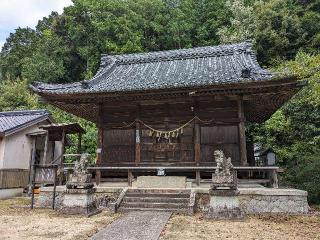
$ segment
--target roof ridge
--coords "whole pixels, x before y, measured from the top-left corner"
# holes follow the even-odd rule
[[[252,41],[246,41],[240,43],[223,45],[207,46],[188,48],[169,50],[138,53],[124,54],[113,55],[103,54],[101,56],[101,64],[100,68],[104,68],[111,63],[115,63],[117,65],[137,63],[155,62],[169,60],[185,59],[199,57],[204,57],[221,56],[232,55],[236,53],[240,54],[240,53],[244,52],[249,54],[252,53]]]
[[[9,116],[18,116],[35,115],[49,115],[49,112],[45,109],[37,109],[35,110],[22,110],[8,111],[0,112],[0,117]]]

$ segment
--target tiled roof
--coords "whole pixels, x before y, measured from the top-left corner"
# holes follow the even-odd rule
[[[242,83],[267,80],[271,79],[272,75],[267,71],[261,68],[257,61],[250,42],[245,42],[237,44],[203,47],[175,50],[133,54],[116,55],[112,56],[107,55],[103,55],[101,59],[101,65],[96,75],[91,80],[68,84],[52,84],[36,83],[31,87],[37,93],[58,94],[116,92],[126,92],[163,89],[182,88],[203,87],[212,85],[234,83]]]
[[[25,110],[21,111],[0,112],[0,134],[5,135],[11,134],[21,129],[31,125],[49,118],[49,112],[45,110]]]

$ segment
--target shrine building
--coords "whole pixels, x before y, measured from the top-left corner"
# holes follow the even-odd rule
[[[103,169],[139,167],[153,167],[158,168],[172,166],[181,169],[199,166],[211,166],[215,165],[213,152],[221,148],[227,157],[231,157],[234,166],[255,166],[253,155],[253,143],[246,138],[246,125],[250,123],[261,123],[265,121],[300,89],[297,78],[290,76],[281,76],[270,72],[260,67],[250,41],[237,44],[202,47],[165,51],[116,55],[102,55],[100,68],[91,80],[65,84],[34,83],[31,87],[43,100],[65,111],[95,123],[98,129],[98,139],[96,167]],[[103,171],[97,171],[98,180],[104,175]]]

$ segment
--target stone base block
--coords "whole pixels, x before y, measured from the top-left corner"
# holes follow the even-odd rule
[[[240,207],[240,203],[237,196],[211,196],[209,210],[205,213],[205,217],[208,218],[218,220],[239,220],[244,218],[244,213]]]
[[[186,188],[186,177],[182,176],[138,176],[137,179],[136,186],[134,187],[141,188]]]
[[[95,190],[96,189],[67,189],[64,194],[64,196],[61,207],[60,207],[59,211],[68,214],[79,214],[88,216],[88,217],[98,213],[102,212],[97,209],[94,196]]]

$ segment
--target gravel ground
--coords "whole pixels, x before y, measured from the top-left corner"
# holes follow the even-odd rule
[[[11,239],[18,240],[22,239],[27,240],[39,239],[44,240],[48,239],[71,240],[81,240],[88,239],[93,235],[104,227],[118,218],[119,214],[113,215],[105,211],[100,214],[93,216],[89,218],[80,216],[66,216],[49,209],[38,209],[30,210],[28,206],[30,203],[29,199],[23,198],[14,198],[16,199],[4,200],[0,200],[0,239]]]
[[[240,239],[251,240],[255,239],[274,240],[278,239],[285,240],[290,239],[303,240],[316,239],[320,240],[320,211],[308,216],[267,215],[255,216],[250,216],[245,220],[240,222],[224,221],[215,221],[203,219],[202,215],[188,216],[174,214],[171,218],[162,232],[160,240],[183,240]],[[17,198],[10,200],[0,200],[0,239],[29,240],[33,239],[42,240],[50,239],[73,240],[79,240],[90,239],[93,235],[121,216],[118,214],[113,215],[106,211],[89,218],[77,216],[66,216],[49,209],[39,209],[31,210],[28,208],[29,200],[24,198]]]
[[[202,215],[191,216],[173,215],[167,224],[161,235],[160,240],[185,240],[190,239],[194,240],[219,239],[235,239],[239,240],[243,239],[248,240],[258,239],[269,240],[274,240],[278,239],[285,240],[293,239],[298,240],[311,240],[320,239],[320,214],[314,214],[310,216],[269,215],[253,216],[249,216],[243,221],[216,221],[203,219]]]

